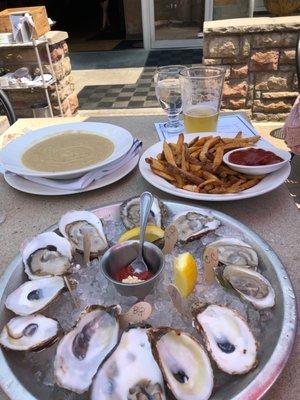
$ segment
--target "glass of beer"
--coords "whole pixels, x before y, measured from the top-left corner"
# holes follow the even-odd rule
[[[188,68],[180,72],[181,89],[183,113],[185,128],[187,133],[198,132],[211,132],[216,131],[222,95],[223,86],[225,74],[225,69],[218,67],[212,67],[200,66]]]

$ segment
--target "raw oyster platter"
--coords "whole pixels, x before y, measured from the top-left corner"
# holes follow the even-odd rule
[[[177,228],[178,240],[171,252],[164,255],[164,266],[154,287],[143,299],[128,295],[121,295],[114,284],[103,275],[101,261],[103,253],[117,243],[126,232],[137,225],[139,199],[130,199],[125,202],[103,207],[90,211],[70,211],[61,218],[58,225],[26,241],[19,254],[7,268],[0,282],[1,309],[0,344],[0,383],[9,398],[16,400],[81,400],[153,400],[260,399],[280,374],[290,354],[296,330],[296,309],[294,292],[283,265],[272,249],[257,235],[241,223],[222,213],[206,208],[155,199],[149,224],[163,230],[172,224]],[[190,293],[181,292],[182,296],[174,296],[174,267],[185,253],[193,260],[197,273]],[[126,325],[124,316],[141,299],[151,305],[152,311],[143,322]],[[214,276],[212,281],[207,280],[206,271],[211,261],[216,264],[211,270]],[[153,243],[160,247],[164,246],[163,237]],[[142,277],[130,285],[144,285]],[[90,260],[83,260],[86,256],[86,246]],[[206,254],[212,255],[210,260],[205,260]]]

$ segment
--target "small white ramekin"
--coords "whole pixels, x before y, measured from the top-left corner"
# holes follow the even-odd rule
[[[275,171],[281,168],[290,161],[291,157],[290,153],[284,150],[272,148],[264,147],[256,147],[252,146],[250,147],[240,148],[232,150],[228,152],[223,156],[223,160],[225,164],[235,171],[243,173],[249,175],[264,175]],[[251,166],[236,164],[229,161],[229,155],[237,151],[244,151],[250,148],[254,148],[258,149],[259,148],[268,151],[272,152],[284,160],[281,162],[272,164],[256,166]]]

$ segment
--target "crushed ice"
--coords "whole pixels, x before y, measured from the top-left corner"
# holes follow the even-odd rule
[[[189,310],[192,302],[196,299],[206,302],[225,305],[238,312],[246,319],[256,338],[261,341],[261,329],[272,317],[272,311],[266,311],[262,313],[262,322],[260,318],[260,313],[250,305],[244,302],[231,291],[226,290],[216,283],[208,287],[203,281],[203,268],[201,258],[205,246],[221,237],[235,237],[245,241],[244,237],[240,232],[222,224],[215,232],[209,233],[198,240],[185,244],[179,244],[175,246],[173,253],[165,257],[165,269],[159,282],[153,291],[144,298],[153,306],[153,311],[148,321],[152,326],[171,326],[191,334],[201,342],[201,337],[192,326],[192,320],[190,314],[180,315],[174,308],[168,293],[167,288],[172,279],[173,260],[176,255],[188,251],[194,255],[199,269],[198,281],[194,293],[185,301],[184,308]],[[100,270],[100,259],[95,259],[86,266],[74,265],[70,279],[78,283],[72,293],[80,303],[80,308],[75,308],[71,299],[69,292],[65,292],[52,303],[45,311],[46,315],[57,319],[65,332],[71,329],[75,324],[81,311],[87,306],[93,304],[109,305],[118,304],[122,306],[122,312],[126,312],[138,299],[134,297],[124,297],[117,292],[114,286],[105,279]],[[23,353],[21,362],[27,369],[30,364],[36,381],[45,385],[52,391],[53,397],[61,398],[66,400],[83,399],[82,397],[61,389],[54,385],[53,372],[53,361],[56,349],[56,344],[50,348],[36,353]],[[109,245],[115,244],[125,229],[122,223],[104,219],[103,224]],[[235,379],[215,369],[215,388],[219,387]]]

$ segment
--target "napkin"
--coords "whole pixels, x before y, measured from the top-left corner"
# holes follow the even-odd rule
[[[60,189],[73,190],[79,190],[84,189],[90,185],[93,181],[98,180],[118,170],[125,164],[134,158],[139,152],[142,145],[142,142],[137,139],[135,139],[132,146],[128,152],[123,156],[119,159],[113,162],[106,166],[93,170],[78,178],[65,180],[59,180],[51,179],[40,177],[36,177],[24,175],[20,175],[24,178],[30,181],[46,186]],[[12,174],[14,173],[7,171]]]

